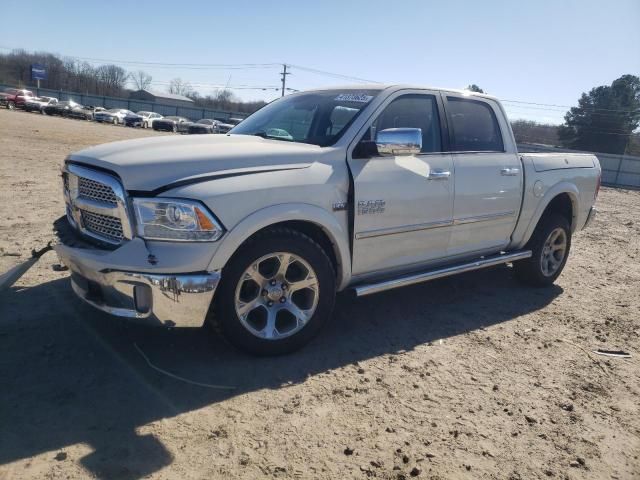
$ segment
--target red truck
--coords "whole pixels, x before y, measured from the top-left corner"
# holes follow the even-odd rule
[[[16,108],[24,108],[25,102],[35,97],[31,91],[24,89],[18,89],[12,88],[0,93],[0,106],[4,106],[8,109],[12,110]]]

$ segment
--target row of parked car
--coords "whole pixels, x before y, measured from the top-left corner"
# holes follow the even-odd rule
[[[155,112],[145,111],[133,112],[129,110],[117,108],[109,109],[93,106],[83,106],[72,100],[60,101],[56,98],[47,96],[35,97],[31,91],[23,89],[11,89],[0,93],[0,105],[12,110],[18,108],[30,112],[38,112],[42,114],[66,117],[132,127],[151,128],[158,131],[165,131],[192,134],[203,134],[226,133],[243,120],[241,118],[219,119],[202,119],[195,122],[180,116],[169,116],[165,117]]]

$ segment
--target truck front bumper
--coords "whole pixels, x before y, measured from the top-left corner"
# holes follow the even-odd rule
[[[83,300],[96,308],[113,315],[137,320],[142,323],[160,326],[197,327],[203,325],[220,278],[220,272],[176,273],[162,273],[160,269],[144,272],[129,271],[121,268],[122,264],[118,265],[118,250],[110,251],[88,247],[84,244],[80,246],[73,242],[61,243],[54,247],[60,261],[69,268],[71,275],[71,286],[75,293]],[[149,253],[143,241],[135,238],[126,247],[129,251],[128,257],[141,257],[146,259]]]

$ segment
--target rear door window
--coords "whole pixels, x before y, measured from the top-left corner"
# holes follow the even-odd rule
[[[452,97],[447,97],[447,110],[451,134],[451,151],[475,152],[490,151],[504,151],[504,145],[498,122],[494,112],[490,105],[482,101]]]

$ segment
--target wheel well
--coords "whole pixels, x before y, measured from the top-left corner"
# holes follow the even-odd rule
[[[338,259],[334,244],[324,230],[318,225],[313,222],[294,220],[276,223],[265,227],[251,235],[251,238],[265,231],[275,227],[283,227],[292,229],[304,234],[314,240],[325,252],[331,261],[336,275],[340,272]]]
[[[542,218],[551,213],[556,213],[561,215],[565,217],[570,226],[573,224],[573,203],[570,196],[566,193],[561,193],[552,199],[550,203],[547,206],[544,212]]]

